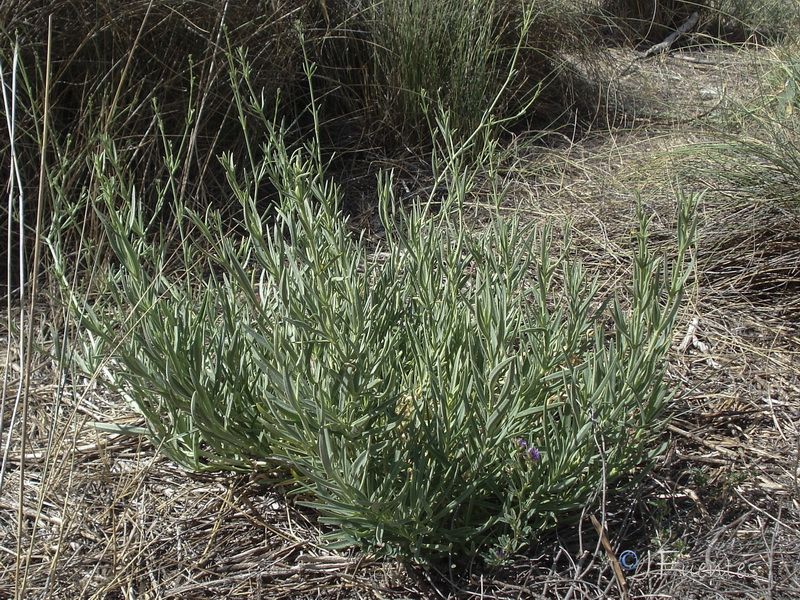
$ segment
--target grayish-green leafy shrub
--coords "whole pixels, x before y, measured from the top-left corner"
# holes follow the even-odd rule
[[[681,200],[673,261],[649,249],[646,217],[641,211],[629,286],[608,298],[598,296],[598,283],[570,253],[569,239],[558,240],[550,226],[528,226],[494,208],[487,228],[472,231],[463,218],[478,167],[465,157],[479,157],[492,180],[492,145],[479,130],[462,143],[450,136],[446,114],[438,116],[436,189],[410,207],[398,208],[390,174],[379,180],[380,216],[386,236],[374,249],[350,232],[336,185],[326,179],[318,145],[288,149],[282,129],[237,93],[240,115],[259,114],[269,135],[262,148],[248,147],[249,164],[240,169],[229,155],[222,158],[233,195],[243,207],[243,220],[232,227],[216,213],[197,214],[177,208],[178,231],[161,232],[141,215],[136,192],[109,146],[95,164],[98,188],[106,203],[127,209],[99,211],[117,264],[110,269],[104,295],[92,301],[73,295],[73,303],[86,330],[80,362],[104,384],[122,393],[146,419],[149,435],[160,451],[188,469],[279,472],[331,528],[327,538],[335,545],[356,545],[377,553],[426,560],[446,553],[481,553],[498,558],[529,544],[542,530],[570,518],[605,485],[645,465],[659,449],[654,443],[669,394],[663,381],[664,361],[691,260],[693,199]],[[281,198],[277,209],[261,210],[259,202],[267,188]],[[491,199],[500,207],[502,189]]]

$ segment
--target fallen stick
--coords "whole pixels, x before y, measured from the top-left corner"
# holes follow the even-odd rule
[[[593,525],[597,531],[603,546],[609,558],[616,579],[620,590],[621,596],[623,600],[630,600],[630,596],[628,590],[627,582],[605,531],[598,519],[593,515],[589,515]]]
[[[702,445],[720,453],[734,458],[738,458],[739,454],[736,452],[730,449],[706,440],[695,434],[681,429],[671,424],[667,424],[666,428],[670,431],[677,434],[692,440]]]
[[[656,54],[669,51],[669,50],[675,41],[684,35],[696,25],[699,20],[699,12],[695,11],[680,27],[661,42],[648,49],[640,58],[641,59],[647,58]]]

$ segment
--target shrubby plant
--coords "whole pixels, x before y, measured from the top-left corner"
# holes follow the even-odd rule
[[[484,168],[493,182],[493,145],[482,131],[490,117],[460,143],[451,136],[445,112],[437,117],[434,190],[405,208],[394,197],[391,173],[378,180],[380,217],[386,235],[375,249],[350,231],[337,186],[327,178],[317,143],[291,149],[277,120],[266,118],[263,105],[237,90],[236,101],[245,127],[248,115],[258,115],[268,136],[261,148],[248,147],[249,163],[241,168],[229,154],[221,158],[232,194],[242,207],[242,220],[230,226],[217,212],[194,213],[175,204],[177,231],[168,234],[142,216],[136,192],[109,146],[94,163],[99,191],[107,203],[124,209],[98,211],[116,260],[104,285],[107,293],[93,301],[73,295],[73,304],[86,330],[80,360],[85,371],[124,395],[145,419],[149,435],[160,451],[190,470],[264,471],[286,484],[331,527],[326,536],[333,546],[356,545],[375,553],[423,561],[447,554],[482,554],[494,561],[526,547],[541,531],[570,518],[604,486],[648,463],[660,449],[655,443],[670,394],[662,381],[672,330],[692,260],[693,198],[680,200],[675,258],[670,260],[649,248],[647,218],[641,209],[630,286],[609,297],[600,297],[598,280],[571,256],[568,229],[558,236],[551,226],[527,225],[495,208],[486,229],[471,229],[464,218],[477,172]],[[265,191],[280,198],[277,207],[262,208]],[[491,198],[499,208],[504,193],[496,184]]]

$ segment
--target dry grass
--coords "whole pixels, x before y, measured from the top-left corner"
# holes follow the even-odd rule
[[[33,368],[25,455],[20,455],[20,423],[12,427],[11,411],[20,374],[20,337],[12,331],[16,316],[10,315],[2,340],[4,356],[3,444],[10,448],[0,499],[0,597],[103,598],[606,598],[797,598],[800,594],[800,326],[798,292],[797,214],[755,204],[733,211],[728,198],[709,193],[703,207],[700,271],[670,362],[670,382],[679,388],[668,438],[669,449],[636,497],[609,488],[589,507],[580,523],[545,537],[531,553],[496,571],[458,562],[425,571],[390,562],[378,562],[357,553],[332,553],[317,543],[320,530],[313,516],[264,482],[238,476],[188,474],[169,464],[141,437],[98,432],[90,422],[137,425],[136,415],[118,398],[99,395],[88,382],[64,380],[46,354],[38,355]],[[676,174],[662,153],[687,141],[685,120],[708,110],[694,99],[681,108],[672,103],[676,80],[691,94],[723,78],[740,78],[726,90],[747,89],[743,68],[753,64],[752,55],[721,53],[709,70],[679,58],[657,59],[635,74],[671,107],[668,118],[634,120],[628,132],[600,133],[521,156],[539,176],[520,178],[514,200],[534,218],[558,214],[574,220],[583,254],[612,280],[624,267],[616,258],[629,241],[637,191],[660,216],[657,225],[667,232]],[[588,519],[591,513],[604,519],[613,549],[637,551],[639,568],[626,574],[626,592],[619,591],[611,563]],[[678,348],[694,317],[700,320],[684,351]],[[39,340],[49,339],[44,310]],[[693,125],[691,136],[705,135]]]

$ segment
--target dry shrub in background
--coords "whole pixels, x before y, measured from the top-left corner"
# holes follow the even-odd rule
[[[362,164],[333,165],[356,172],[387,153],[409,158],[430,152],[436,111],[447,110],[455,137],[470,135],[488,110],[497,124],[493,136],[512,126],[518,131],[546,125],[581,102],[596,105],[586,94],[574,90],[580,77],[567,57],[584,56],[584,65],[592,62],[593,37],[588,35],[581,3],[565,1],[476,0],[468,5],[450,0],[422,3],[403,0],[324,2],[294,0],[258,3],[109,1],[92,3],[63,1],[44,6],[33,2],[4,3],[0,10],[0,58],[10,65],[17,47],[20,60],[15,140],[3,130],[3,150],[14,147],[27,196],[33,198],[39,171],[45,98],[49,107],[44,232],[53,223],[61,246],[77,247],[96,233],[97,190],[91,167],[95,155],[113,140],[118,163],[135,179],[142,210],[170,225],[172,201],[189,206],[239,210],[224,199],[225,178],[217,157],[227,151],[237,159],[246,156],[249,143],[260,144],[265,132],[240,128],[232,103],[232,88],[226,57],[234,48],[246,49],[251,86],[271,102],[279,89],[289,138],[299,139],[318,128],[325,155],[357,155]],[[310,94],[303,63],[315,63],[320,121],[313,124],[307,119]],[[50,26],[51,84],[45,94],[46,50]],[[171,163],[170,146],[181,146],[181,162]],[[165,203],[163,186],[168,177],[173,186]],[[34,222],[30,207],[23,221]]]

